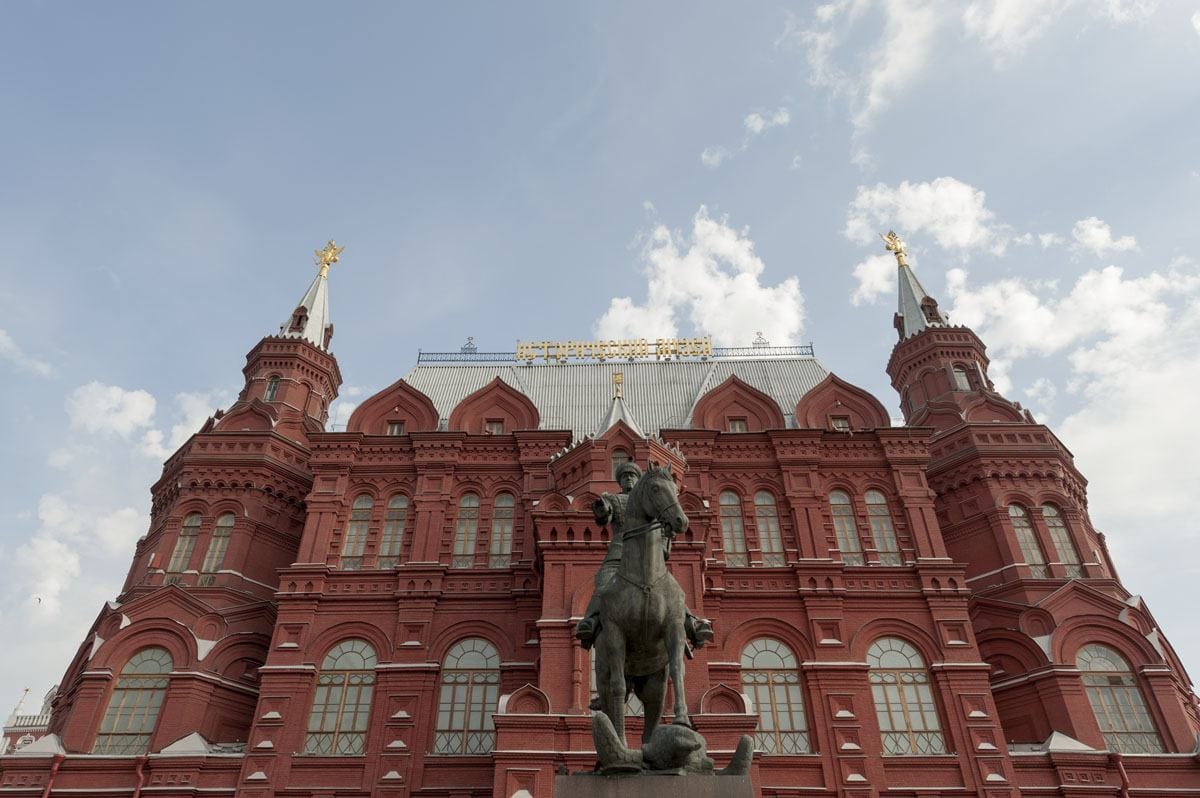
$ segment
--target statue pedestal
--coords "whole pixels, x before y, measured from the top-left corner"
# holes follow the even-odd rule
[[[555,777],[553,798],[754,798],[754,790],[749,776],[715,775],[658,775],[636,774],[625,776],[607,776],[595,774],[582,773]]]

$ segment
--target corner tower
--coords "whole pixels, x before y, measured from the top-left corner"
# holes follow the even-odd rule
[[[991,666],[992,689],[1008,743],[1045,747],[1053,734],[1066,735],[1089,749],[1126,753],[1191,752],[1200,723],[1188,676],[1145,604],[1119,582],[1102,535],[1093,528],[1087,509],[1086,479],[1075,467],[1072,454],[1054,434],[1019,405],[997,392],[989,376],[985,345],[971,328],[953,325],[921,285],[908,262],[903,242],[891,231],[883,240],[897,260],[899,298],[894,324],[900,337],[886,366],[909,426],[930,428],[928,484],[935,493],[935,509],[948,554],[966,567],[972,622],[981,657]],[[1111,712],[1114,701],[1128,708],[1128,712]],[[1088,675],[1099,666],[1104,676]]]

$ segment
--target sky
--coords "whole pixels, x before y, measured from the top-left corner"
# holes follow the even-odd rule
[[[1196,679],[1200,677],[1200,627],[1193,615],[1200,531],[1190,495],[1200,482],[1200,80],[1200,0],[836,0],[830,3],[351,4],[289,2],[178,4],[6,2],[0,14],[6,42],[0,53],[0,241],[0,584],[0,718],[28,686],[36,697],[58,680],[105,601],[115,598],[149,517],[149,489],[166,457],[241,388],[245,352],[283,323],[313,277],[312,252],[331,237],[347,248],[330,276],[333,347],[345,379],[332,422],[412,368],[418,351],[454,351],[471,335],[483,351],[512,351],[517,340],[710,334],[717,345],[811,343],[824,366],[872,392],[899,418],[898,399],[883,370],[894,342],[895,265],[877,235],[894,227],[910,245],[910,262],[953,322],[971,326],[987,344],[995,386],[1055,430],[1090,483],[1090,519],[1104,533],[1125,585],[1144,600]]]

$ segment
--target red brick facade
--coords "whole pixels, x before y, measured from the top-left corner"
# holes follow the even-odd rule
[[[991,388],[983,345],[969,329],[939,326],[900,341],[888,367],[910,425],[892,428],[879,400],[831,375],[788,408],[735,375],[705,392],[694,405],[690,426],[643,439],[623,423],[582,441],[547,424],[531,398],[499,378],[464,398],[444,419],[428,396],[401,380],[360,405],[343,433],[322,431],[341,376],[328,352],[300,338],[266,337],[249,355],[240,399],[170,458],[153,490],[152,520],[118,599],[104,608],[63,679],[47,737],[21,755],[0,758],[0,793],[17,796],[84,795],[381,798],[550,798],[554,771],[591,768],[588,656],[572,638],[608,539],[589,511],[596,495],[613,489],[614,455],[671,463],[682,476],[681,498],[691,526],[673,545],[670,566],[696,612],[713,620],[717,639],[688,662],[687,684],[693,719],[719,765],[759,721],[742,655],[755,640],[784,644],[794,656],[803,727],[808,752],[756,755],[752,779],[762,796],[1200,796],[1196,700],[1182,666],[1147,609],[1122,587],[1086,511],[1085,481],[1057,437]],[[1113,696],[1140,696],[1154,727],[1135,741],[1159,740],[1162,754],[1118,754],[1107,743],[1090,701],[1080,652],[1098,644],[1124,658],[1129,676],[1104,672]],[[163,701],[140,752],[94,755],[116,695],[137,680]],[[444,684],[458,677],[494,705],[494,730],[461,731],[438,712]],[[368,693],[360,729],[346,719],[318,743],[313,704]],[[907,685],[900,730],[882,728],[875,698],[895,674]],[[170,655],[162,676],[130,675],[131,658],[150,647]],[[447,659],[463,641],[485,641],[487,651],[455,671]],[[333,672],[326,656],[354,640],[353,669]],[[878,653],[889,646],[917,657],[904,667]],[[728,553],[729,531],[740,527],[745,544]],[[497,546],[511,515],[511,552]],[[354,748],[341,756],[313,749],[324,744]],[[218,569],[212,542],[228,534]],[[403,515],[398,552],[387,540]],[[460,743],[481,752],[434,753]],[[888,756],[906,744],[930,750]]]

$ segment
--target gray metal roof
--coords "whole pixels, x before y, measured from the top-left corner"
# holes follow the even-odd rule
[[[707,392],[733,375],[776,400],[788,426],[793,426],[794,409],[800,398],[828,375],[827,370],[812,356],[714,359],[707,360],[619,361],[571,363],[455,363],[418,365],[404,377],[406,382],[429,397],[442,418],[447,418],[462,399],[498,378],[527,396],[540,411],[542,429],[571,429],[576,439],[596,433],[612,406],[612,376],[616,371],[624,374],[624,400],[643,432],[652,436],[664,428],[688,428],[696,402]]]
[[[327,278],[324,273],[319,272],[300,301],[298,307],[304,307],[307,312],[307,318],[302,330],[291,331],[292,318],[291,314],[280,327],[279,336],[305,339],[318,348],[325,349],[325,330],[329,323],[328,296]]]
[[[921,304],[924,299],[929,296],[908,264],[899,265],[898,284],[898,313],[903,319],[903,338],[907,338],[931,326],[946,326],[944,320],[932,323],[927,319]]]

